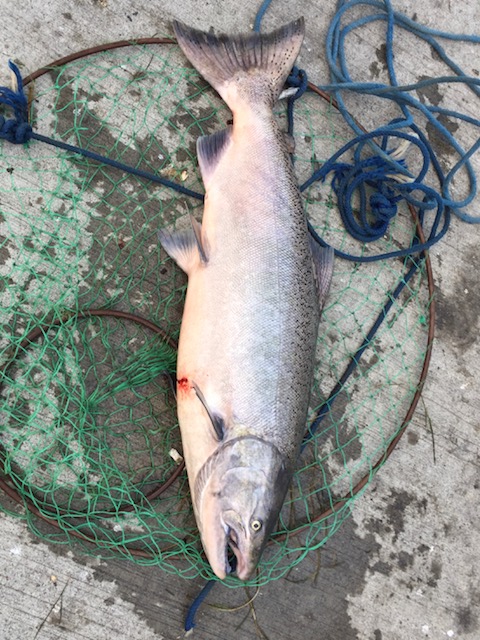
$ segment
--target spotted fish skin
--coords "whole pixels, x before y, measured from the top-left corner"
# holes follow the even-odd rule
[[[305,30],[302,18],[267,35],[213,36],[174,22],[175,34],[184,53],[227,103],[233,113],[233,127],[199,139],[197,146],[198,158],[206,193],[202,224],[192,220],[192,228],[178,232],[161,231],[161,240],[165,249],[189,275],[179,343],[177,371],[177,402],[184,452],[195,512],[206,554],[215,573],[222,579],[229,570],[225,549],[229,543],[237,557],[237,575],[242,579],[250,578],[280,511],[294,468],[305,427],[311,385],[320,310],[328,290],[332,271],[332,253],[311,246],[301,199],[285,139],[271,111],[298,54]]]

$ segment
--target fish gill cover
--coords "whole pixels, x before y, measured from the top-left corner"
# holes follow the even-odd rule
[[[85,157],[32,141],[27,146],[3,144],[0,150],[0,390],[1,487],[17,504],[3,501],[6,512],[25,518],[31,530],[45,540],[81,545],[86,552],[107,558],[119,555],[187,577],[213,577],[201,547],[181,458],[181,444],[171,383],[187,278],[159,246],[158,229],[188,224],[187,210],[201,217],[201,202]],[[262,584],[286,574],[311,551],[320,547],[338,528],[411,417],[430,344],[431,289],[425,260],[406,256],[369,264],[337,260],[331,291],[321,320],[307,429],[323,406],[323,420],[304,448],[276,530],[251,584]],[[197,137],[223,129],[232,116],[225,105],[189,65],[175,44],[148,44],[91,54],[46,71],[26,88],[33,130],[172,180],[194,191],[202,191],[195,149]],[[304,191],[304,207],[312,227],[327,242],[344,252],[369,256],[408,247],[416,235],[416,222],[404,205],[377,243],[359,243],[345,231],[331,184],[316,182]],[[352,136],[333,104],[307,93],[297,104],[295,126],[295,170],[301,184]],[[419,265],[396,299],[391,295],[416,259]],[[339,385],[354,355],[362,345],[365,349],[351,376]],[[390,300],[391,307],[373,338],[369,333]],[[285,104],[276,106],[278,120],[286,128]],[[226,583],[237,587],[240,583],[231,576]]]

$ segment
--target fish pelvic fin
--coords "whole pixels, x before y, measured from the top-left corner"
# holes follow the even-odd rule
[[[186,56],[207,81],[215,88],[234,113],[239,102],[249,102],[266,103],[271,106],[276,101],[282,90],[300,50],[304,35],[304,21],[303,16],[270,33],[263,34],[253,33],[242,35],[216,35],[191,28],[178,21],[173,21],[173,28],[179,45]]]

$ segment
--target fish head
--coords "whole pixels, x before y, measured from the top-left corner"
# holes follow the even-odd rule
[[[214,573],[222,580],[232,571],[228,558],[228,546],[236,556],[236,574],[239,579],[248,580],[253,574],[270,535],[275,525],[284,500],[291,474],[288,470],[284,457],[275,446],[257,437],[247,436],[227,441],[209,458],[198,475],[195,492],[196,516],[206,554]]]

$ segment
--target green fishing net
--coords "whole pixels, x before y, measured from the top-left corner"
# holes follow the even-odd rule
[[[183,225],[190,210],[200,219],[202,207],[198,200],[75,154],[34,141],[26,145],[0,145],[0,430],[1,486],[22,508],[3,507],[23,519],[44,540],[81,545],[87,553],[108,557],[121,556],[187,577],[213,577],[201,548],[185,474],[173,392],[176,350],[187,279],[158,244],[157,233],[162,226]],[[251,584],[261,585],[280,577],[326,541],[343,522],[412,415],[429,348],[431,288],[423,261],[393,306],[301,456],[278,526]],[[88,55],[49,69],[27,86],[33,130],[157,174],[197,191],[203,191],[194,148],[197,138],[225,127],[232,114],[173,44],[136,45]],[[407,258],[363,264],[337,259],[331,292],[321,320],[309,423],[337,383],[412,261]],[[295,123],[296,171],[300,183],[352,137],[332,103],[308,93],[297,102]],[[408,246],[415,233],[415,222],[407,208],[400,210],[386,237],[372,245],[360,245],[345,232],[329,182],[313,184],[304,194],[306,212],[317,232],[336,248],[358,255],[381,253]],[[283,127],[286,122],[285,104],[275,107]],[[235,587],[241,583],[231,576],[226,583]]]

